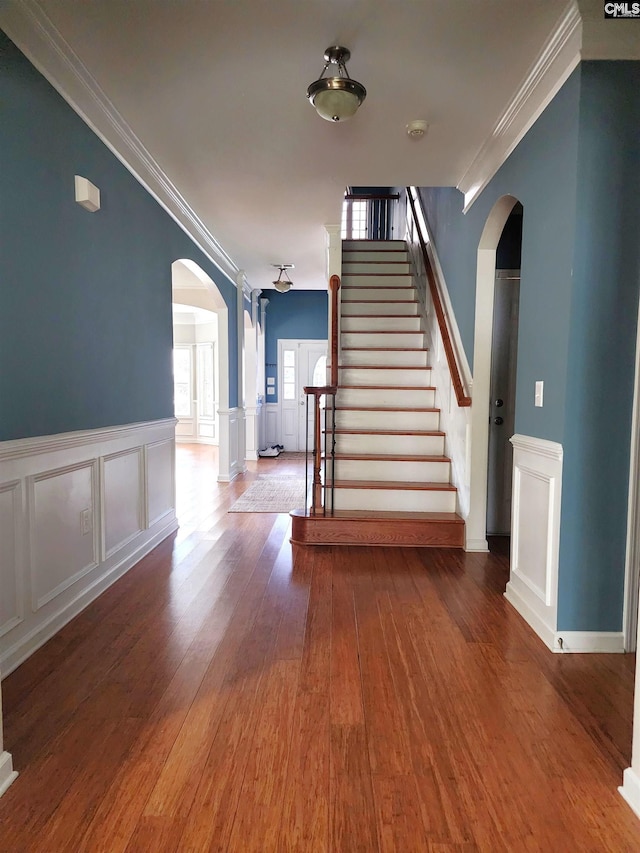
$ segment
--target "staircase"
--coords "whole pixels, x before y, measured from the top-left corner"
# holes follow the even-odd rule
[[[343,248],[339,387],[336,397],[335,463],[333,485],[333,514],[315,517],[294,513],[292,541],[310,544],[355,544],[463,547],[465,522],[456,514],[456,489],[450,482],[450,461],[444,454],[445,434],[439,430],[439,417],[418,306],[405,244],[401,241],[343,241]],[[324,505],[331,507],[328,482]]]

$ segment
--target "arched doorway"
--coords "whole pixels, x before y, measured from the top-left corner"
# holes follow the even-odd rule
[[[218,397],[217,402],[219,465],[218,479],[223,482],[228,482],[244,469],[244,462],[240,455],[238,440],[237,416],[229,408],[229,345],[228,308],[215,282],[191,259],[178,259],[172,265],[172,298],[174,304],[199,308],[214,312],[217,316],[217,324],[218,344],[217,349]]]
[[[489,214],[479,242],[477,260],[473,375],[473,404],[471,414],[472,431],[470,477],[470,511],[466,523],[466,549],[472,551],[487,551],[487,499],[489,451],[489,420],[490,416],[491,368],[497,248],[507,221],[518,201],[514,196],[506,195],[497,200]]]

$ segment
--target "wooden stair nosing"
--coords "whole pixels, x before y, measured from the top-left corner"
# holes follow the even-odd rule
[[[423,413],[439,413],[442,409],[434,407],[390,407],[368,406],[334,406],[335,411],[351,411],[372,412]]]
[[[399,436],[404,435],[426,437],[445,437],[446,432],[438,430],[426,430],[404,429],[398,430],[382,429],[344,428],[336,427],[333,431],[337,434],[352,435]],[[323,430],[323,432],[331,433],[332,430]]]
[[[341,319],[372,319],[370,318],[379,319],[413,319],[418,318],[418,315],[396,314],[354,314],[344,315]]]
[[[397,352],[417,352],[421,353],[430,351],[428,347],[341,347],[341,351],[364,351]]]
[[[344,365],[342,364],[338,366],[340,370],[346,369],[347,370],[363,369],[390,370],[429,370],[433,369],[429,365],[415,366],[393,365],[370,364],[356,365]],[[397,386],[401,388],[405,386]]]
[[[340,384],[339,389],[377,390],[424,391],[434,391],[436,390],[435,386],[408,386],[386,385],[354,385]]]
[[[374,490],[397,491],[435,491],[456,492],[457,488],[450,483],[396,481],[374,480],[337,480],[329,481],[323,486],[327,489],[333,488],[338,489],[359,489]]]
[[[335,453],[333,458],[337,460],[364,461],[412,462],[417,463],[423,462],[450,463],[452,459],[443,455],[402,455],[392,454],[388,455],[382,454],[371,454]],[[326,458],[328,462],[332,458],[328,456]]]

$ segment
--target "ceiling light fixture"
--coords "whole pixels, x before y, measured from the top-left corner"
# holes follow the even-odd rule
[[[340,46],[331,46],[324,52],[325,65],[319,79],[313,82],[307,89],[307,96],[320,116],[326,120],[335,122],[347,120],[353,116],[366,97],[366,90],[363,85],[349,77],[346,67],[351,55],[347,48]],[[324,76],[330,65],[337,65],[337,74],[329,77]]]
[[[293,284],[288,275],[287,270],[295,268],[293,264],[271,264],[274,267],[280,270],[278,279],[272,282],[275,288],[278,292],[285,293],[289,291]]]

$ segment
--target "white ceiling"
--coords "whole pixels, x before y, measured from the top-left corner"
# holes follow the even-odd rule
[[[344,186],[457,185],[568,8],[564,0],[174,0],[22,0],[47,17],[154,159],[254,288],[267,287],[275,276],[271,263],[293,262],[295,287],[325,288],[324,224],[338,223]],[[353,52],[348,72],[367,87],[367,99],[352,121],[334,125],[319,118],[305,97],[306,88],[322,71],[324,48],[337,42]],[[427,119],[431,128],[423,141],[409,140],[404,128],[411,119]]]

